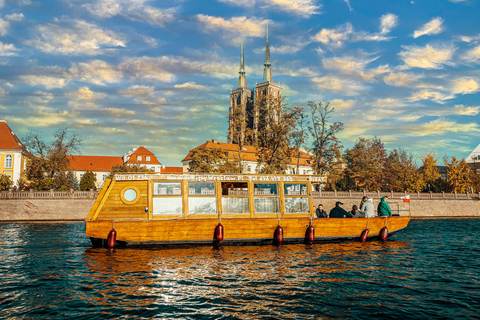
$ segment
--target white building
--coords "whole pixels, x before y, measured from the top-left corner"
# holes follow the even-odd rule
[[[0,174],[5,174],[13,182],[14,186],[18,186],[18,182],[21,176],[21,173],[25,170],[26,166],[26,158],[22,154],[23,149],[24,149],[23,145],[19,139],[10,128],[7,124],[5,120],[0,120]]]

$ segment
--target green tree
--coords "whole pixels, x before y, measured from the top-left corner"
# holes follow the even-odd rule
[[[423,178],[425,186],[423,191],[426,191],[431,188],[438,179],[441,178],[437,165],[439,158],[437,155],[436,151],[427,150],[424,156],[419,156],[422,162],[422,165],[419,170]]]
[[[189,172],[206,173],[239,173],[238,162],[226,159],[225,154],[222,150],[218,149],[208,148],[200,148],[192,150],[192,159],[189,164]]]
[[[67,155],[71,155],[73,152],[77,152],[82,140],[79,138],[78,134],[66,128],[55,131],[53,141],[44,141],[40,133],[31,131],[25,136],[23,140],[25,147],[23,153],[27,160],[25,175],[30,184],[35,190],[62,189],[66,190],[74,187],[69,184],[66,174],[71,168]]]
[[[311,124],[308,128],[311,136],[313,145],[311,150],[315,158],[313,169],[315,173],[329,176],[329,180],[338,176],[339,172],[335,171],[333,164],[336,163],[341,162],[342,158],[341,151],[343,147],[337,136],[343,129],[343,122],[331,122],[332,113],[336,110],[330,104],[320,101],[316,102],[308,101],[308,107],[310,110],[311,120]]]
[[[358,139],[353,148],[346,151],[344,157],[347,163],[346,174],[359,184],[357,185],[367,190],[380,190],[383,184],[383,168],[386,158],[386,151],[384,145],[379,138],[376,137],[371,139],[361,138]]]
[[[284,173],[291,161],[293,149],[289,146],[296,123],[295,121],[298,116],[297,109],[286,107],[286,103],[279,98],[272,97],[268,95],[257,99],[255,107],[255,121],[257,128],[254,138],[258,161],[260,164],[260,172],[268,174],[279,173]]]
[[[466,162],[464,159],[460,160],[453,155],[450,162],[444,159],[444,163],[447,168],[447,174],[448,178],[447,179],[449,183],[453,186],[453,191],[463,193],[469,191],[473,186],[471,178],[471,173],[472,169]]]
[[[91,171],[86,171],[85,173],[80,180],[80,188],[83,192],[84,191],[92,189],[96,189],[96,174]]]
[[[3,190],[7,190],[12,187],[12,182],[8,176],[4,174],[0,174],[0,191]]]
[[[237,150],[238,152],[236,161],[238,162],[237,165],[233,165],[227,162],[227,166],[226,170],[237,170],[230,173],[242,173],[243,169],[242,160],[242,155],[245,145],[253,143],[253,130],[249,127],[248,120],[249,119],[247,111],[239,106],[237,106],[229,117],[230,120],[228,132],[229,139],[232,143],[237,144]]]
[[[394,149],[386,159],[384,167],[384,182],[383,186],[384,190],[403,191],[411,192],[423,190],[425,184],[422,176],[419,172],[414,160],[414,156],[401,149]]]
[[[301,154],[300,152],[302,147],[308,139],[307,130],[310,123],[308,119],[308,115],[304,111],[304,107],[294,107],[294,112],[296,116],[295,119],[295,128],[292,133],[292,144],[294,148],[294,153],[296,156],[296,168],[295,173],[298,174],[299,172]]]

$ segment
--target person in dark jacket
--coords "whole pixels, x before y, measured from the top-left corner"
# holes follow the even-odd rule
[[[342,218],[347,217],[352,218],[352,215],[340,206],[344,205],[343,204],[342,202],[338,201],[333,209],[331,209],[330,214],[330,218]]]
[[[391,216],[391,210],[388,203],[387,203],[385,199],[388,199],[388,196],[384,196],[383,198],[382,196],[380,203],[378,204],[377,213],[379,217],[386,216]]]
[[[324,209],[322,204],[319,204],[316,210],[316,217],[319,218],[328,218],[328,215]]]

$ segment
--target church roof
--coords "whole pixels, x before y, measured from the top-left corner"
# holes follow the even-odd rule
[[[23,150],[23,145],[19,139],[10,128],[7,124],[5,120],[0,120],[0,150]]]
[[[203,148],[218,149],[224,152],[226,159],[234,160],[238,160],[238,145],[234,144],[219,142],[214,139],[205,143],[189,151],[188,155],[181,162],[192,160],[192,155],[194,150]],[[242,160],[245,161],[258,162],[257,151],[256,147],[244,145],[242,148],[242,154],[241,152]],[[312,166],[314,157],[305,152],[300,151],[300,166]],[[293,157],[290,162],[291,165],[297,165],[297,158]]]

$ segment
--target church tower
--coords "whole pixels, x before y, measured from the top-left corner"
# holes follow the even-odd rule
[[[240,66],[239,71],[238,88],[231,91],[230,96],[229,121],[228,138],[228,142],[236,144],[243,143],[245,142],[245,131],[247,127],[253,128],[253,120],[251,117],[253,106],[253,91],[248,89],[246,81],[244,61],[244,57],[243,38],[241,44]]]
[[[276,122],[280,121],[282,114],[281,96],[280,85],[273,82],[270,58],[268,31],[268,23],[267,25],[266,40],[265,57],[263,77],[263,82],[257,84],[255,92],[255,116],[253,120],[253,128],[255,133],[261,125],[267,125],[272,121]],[[267,110],[270,115],[267,119],[262,119],[262,115],[259,114],[259,110]]]

